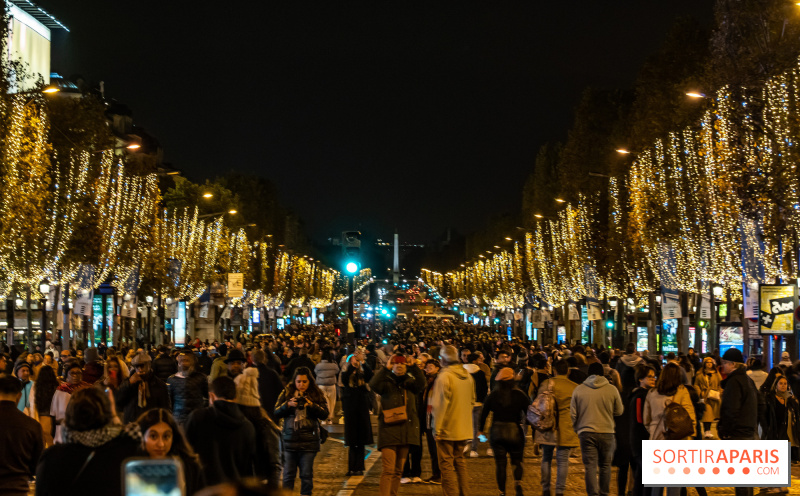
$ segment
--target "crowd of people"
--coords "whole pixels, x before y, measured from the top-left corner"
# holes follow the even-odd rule
[[[545,496],[565,494],[570,458],[580,457],[585,469],[585,490],[590,495],[609,495],[613,467],[617,467],[617,495],[662,495],[665,489],[642,487],[642,439],[779,439],[800,445],[800,404],[792,393],[800,386],[800,362],[793,364],[785,352],[778,366],[766,371],[757,357],[748,360],[735,348],[701,357],[693,351],[662,356],[637,351],[631,342],[623,351],[578,344],[542,344],[508,337],[489,329],[458,323],[397,322],[384,337],[351,341],[337,336],[333,326],[292,326],[280,333],[211,342],[196,340],[180,347],[63,350],[0,356],[0,493],[28,495],[33,480],[36,495],[118,494],[122,486],[120,466],[130,457],[176,458],[182,462],[186,495],[208,494],[209,488],[241,484],[264,491],[293,490],[298,479],[302,496],[313,493],[315,460],[333,422],[343,424],[348,457],[346,476],[364,476],[366,447],[377,443],[381,464],[380,495],[396,495],[402,484],[439,484],[445,496],[470,494],[466,459],[485,455],[493,458],[499,495],[507,493],[509,461],[515,496],[523,495],[525,442],[532,442]],[[422,461],[424,447],[430,455],[430,473],[423,478]],[[752,488],[736,488],[737,494],[752,494]],[[680,494],[681,488],[668,487],[667,494]],[[556,478],[552,483],[552,461],[556,460]],[[371,426],[377,415],[377,433]]]

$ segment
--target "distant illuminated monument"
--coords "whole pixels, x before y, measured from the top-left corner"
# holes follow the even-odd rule
[[[400,277],[399,256],[399,235],[396,229],[394,236],[394,242],[393,265],[393,282],[395,285],[399,284]]]

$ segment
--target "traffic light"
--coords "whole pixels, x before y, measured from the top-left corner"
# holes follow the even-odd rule
[[[700,328],[704,328],[707,327],[708,324],[707,321],[701,320],[698,321],[698,325]]]
[[[613,329],[615,324],[613,320],[607,320],[605,326],[609,329]]]
[[[354,275],[358,273],[360,266],[360,257],[361,233],[358,231],[343,231],[341,241],[343,253],[343,263],[345,270],[348,275]]]

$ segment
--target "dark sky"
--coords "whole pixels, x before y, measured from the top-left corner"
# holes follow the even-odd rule
[[[397,226],[406,242],[425,242],[453,227],[465,233],[483,226],[489,215],[518,209],[523,181],[531,169],[538,146],[551,139],[564,139],[580,94],[585,87],[629,87],[647,56],[657,49],[676,16],[692,16],[710,24],[713,0],[644,0],[484,2],[216,2],[73,0],[39,0],[39,4],[67,25],[72,32],[56,38],[52,69],[67,77],[79,73],[92,82],[104,80],[107,95],[131,106],[135,122],[159,138],[165,150],[165,159],[197,182],[229,170],[266,176],[280,187],[282,202],[303,217],[309,235],[318,240],[353,226],[376,236],[388,236]]]

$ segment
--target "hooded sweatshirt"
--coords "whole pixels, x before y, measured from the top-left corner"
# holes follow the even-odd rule
[[[429,398],[435,431],[437,438],[446,441],[461,441],[473,438],[472,412],[476,397],[473,378],[461,364],[456,363],[442,369],[435,382]]]
[[[482,406],[488,392],[488,385],[484,374],[480,367],[476,364],[469,363],[463,365],[464,369],[472,376],[475,385],[476,401],[475,406]]]
[[[188,440],[200,457],[208,485],[214,485],[226,482],[235,482],[254,474],[254,467],[253,463],[256,458],[255,429],[251,422],[246,418],[237,404],[231,401],[218,400],[210,407],[196,409],[189,416],[185,426],[186,435]]]
[[[596,375],[592,375],[574,389],[570,406],[570,413],[574,430],[579,435],[583,432],[606,433],[615,433],[614,417],[623,414],[624,407],[618,390],[604,377]]]

